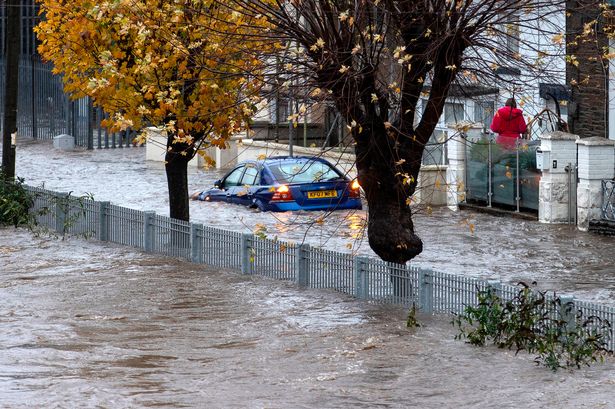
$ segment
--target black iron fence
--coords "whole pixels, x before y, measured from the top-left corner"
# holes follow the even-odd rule
[[[63,91],[62,77],[53,73],[51,64],[42,62],[37,55],[22,57],[20,61],[17,123],[19,136],[35,139],[53,139],[56,135],[67,134],[75,137],[76,145],[90,149],[97,148],[109,148],[133,146],[134,132],[110,133],[99,125],[104,117],[102,110],[94,107],[89,97],[73,100]],[[4,81],[5,63],[4,59],[0,59],[0,114],[4,108]]]

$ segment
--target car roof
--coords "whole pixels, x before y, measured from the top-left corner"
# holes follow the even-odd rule
[[[314,156],[275,156],[264,159],[263,162],[266,164],[271,164],[283,162],[288,162],[313,161],[324,162],[329,164],[329,162],[322,158]]]
[[[242,161],[236,165],[239,166],[248,164],[259,165],[271,165],[280,163],[285,162],[290,162],[297,161],[295,162],[310,160],[321,162],[325,163],[331,166],[333,166],[330,162],[322,158],[314,156],[273,156],[263,159],[251,159]]]

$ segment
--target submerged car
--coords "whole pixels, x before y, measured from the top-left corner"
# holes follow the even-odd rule
[[[256,161],[246,161],[239,164],[221,179],[216,181],[213,188],[192,195],[193,200],[228,202],[247,206],[265,211],[319,210],[361,209],[360,188],[357,180],[352,181],[326,160],[314,157],[299,157],[280,156]]]

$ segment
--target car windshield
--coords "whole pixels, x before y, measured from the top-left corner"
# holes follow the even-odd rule
[[[292,160],[268,165],[276,180],[281,183],[310,183],[322,181],[338,179],[342,177],[333,167],[323,162],[312,160]]]

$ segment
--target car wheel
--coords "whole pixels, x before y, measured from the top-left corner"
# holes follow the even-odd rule
[[[261,200],[253,199],[250,208],[260,211],[265,211],[265,207]]]

